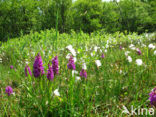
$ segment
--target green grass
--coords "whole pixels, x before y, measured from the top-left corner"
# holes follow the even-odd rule
[[[72,32],[71,34],[58,34],[57,49],[55,45],[56,32],[53,30],[48,30],[40,33],[36,33],[24,36],[23,37],[10,40],[2,44],[0,48],[0,58],[4,61],[0,65],[0,101],[0,116],[66,116],[108,116],[127,116],[126,114],[122,114],[123,106],[124,104],[129,110],[132,104],[134,107],[151,108],[150,103],[148,100],[150,91],[156,86],[156,55],[154,55],[155,49],[149,49],[147,45],[151,44],[155,45],[155,35],[152,34],[148,36],[143,35],[131,34],[125,35],[122,33],[108,34],[104,34],[100,32],[90,34]],[[41,53],[45,70],[45,75],[39,78],[30,77],[25,77],[24,69],[27,62],[32,71],[34,59],[37,53]],[[65,47],[71,44],[77,53],[76,69],[79,73],[72,76],[72,70],[68,70],[67,66],[68,60],[66,57],[69,52]],[[59,61],[59,75],[55,76],[54,81],[49,82],[46,76],[48,65],[57,54]],[[82,68],[83,61],[85,61],[87,68],[87,79],[83,78],[77,81],[75,80]],[[14,94],[9,97],[5,94],[5,87],[9,85],[13,87]],[[135,50],[130,49],[129,46],[131,43],[141,50],[142,54],[138,55]],[[129,63],[125,54],[126,51],[130,51],[129,56],[132,56],[132,62]],[[142,59],[143,65],[139,66],[135,63],[136,59]],[[103,66],[97,67],[94,60],[100,60]],[[55,89],[59,89],[60,96],[55,96],[53,92]],[[101,47],[97,51],[93,50],[95,46]],[[124,47],[123,51],[119,49],[120,45]],[[102,53],[104,52],[105,58],[101,58]],[[15,69],[10,69],[10,65],[13,65]],[[109,47],[105,48],[108,42]],[[91,53],[96,54],[91,57]],[[142,45],[146,45],[146,47]]]

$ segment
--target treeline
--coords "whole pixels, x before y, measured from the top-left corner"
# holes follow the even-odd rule
[[[21,33],[26,34],[32,31],[38,31],[47,29],[56,28],[58,22],[58,30],[61,32],[68,32],[72,29],[76,31],[80,31],[81,30],[88,33],[98,30],[102,30],[111,33],[118,31],[123,31],[143,33],[144,32],[151,32],[155,31],[156,27],[156,0],[120,0],[120,2],[116,2],[116,0],[114,0],[111,2],[102,2],[102,0],[77,0],[74,2],[71,0],[0,0],[0,41],[3,41],[13,37],[19,36]]]

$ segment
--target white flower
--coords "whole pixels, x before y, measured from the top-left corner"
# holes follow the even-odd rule
[[[32,55],[35,56],[35,52],[32,52]]]
[[[156,49],[154,52],[154,55],[156,55]]]
[[[65,50],[63,49],[65,48],[60,48],[61,51]],[[50,53],[51,53],[50,49],[49,52]]]
[[[92,51],[91,56],[95,56],[95,53],[93,52]]]
[[[133,43],[132,45],[131,43],[129,47],[130,48],[134,47]]]
[[[86,69],[85,70],[87,69],[86,63],[83,63],[82,65],[82,69]]]
[[[76,52],[74,49],[70,50],[70,51],[74,57],[75,55],[76,57]]]
[[[108,46],[110,45],[106,44],[106,48],[110,47]]]
[[[66,48],[71,52],[73,56],[76,56],[76,52],[73,48],[72,45],[68,45]]]
[[[105,53],[107,53],[107,49],[105,49]]]
[[[94,48],[95,52],[97,52],[98,48],[96,45]]]
[[[2,63],[2,58],[0,58],[0,63]]]
[[[76,81],[80,80],[80,77],[78,75],[75,79]]]
[[[80,58],[81,62],[84,63],[85,62],[83,58]]]
[[[73,49],[72,45],[68,45],[66,48],[69,50]]]
[[[29,62],[27,61],[24,63],[29,64]]]
[[[46,101],[46,105],[48,105],[48,103],[50,102]]]
[[[136,48],[135,47],[131,47],[132,50],[136,50]]]
[[[118,65],[116,64],[115,65],[118,69]]]
[[[15,96],[15,92],[13,92],[12,95]]]
[[[78,71],[75,70],[75,74],[78,74]]]
[[[127,58],[128,62],[132,62],[132,59],[129,55]]]
[[[68,53],[66,57],[66,59],[69,59],[70,57],[70,53]]]
[[[60,92],[59,94],[58,89],[54,90],[54,95],[59,96],[60,96]]]
[[[147,33],[144,35],[147,37],[150,35]]]
[[[74,77],[75,71],[76,70],[72,70],[72,77]]]
[[[125,52],[125,56],[129,56],[127,55],[131,52],[127,51]]]
[[[146,47],[146,45],[144,44],[142,44],[142,47]]]
[[[140,66],[143,64],[142,60],[141,59],[137,59],[136,62],[137,65]]]
[[[74,70],[72,70],[72,76],[73,78],[75,74],[78,74],[78,71]]]
[[[109,44],[109,40],[107,40],[107,44]],[[111,40],[111,39],[110,38],[110,40]]]
[[[49,50],[48,53],[49,54],[53,53]]]
[[[75,56],[73,59],[74,59],[74,62],[78,61],[77,60]]]
[[[149,49],[154,49],[156,47],[152,44],[150,44],[148,45]]]
[[[93,56],[93,53],[91,53],[91,56]]]
[[[87,52],[88,50],[87,46],[86,48],[85,46],[86,50]]]
[[[98,68],[99,67],[101,66],[101,61],[99,60],[95,60],[95,62]]]
[[[122,70],[120,68],[120,74],[122,74]]]

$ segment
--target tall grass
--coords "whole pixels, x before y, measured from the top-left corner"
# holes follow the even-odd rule
[[[125,105],[129,110],[132,104],[135,107],[143,107],[150,108],[150,103],[148,100],[149,96],[148,95],[151,90],[156,84],[155,76],[156,64],[156,57],[154,54],[155,49],[149,49],[148,45],[152,43],[154,44],[155,36],[151,35],[148,36],[144,35],[131,34],[125,35],[123,33],[103,34],[100,32],[93,33],[90,35],[82,32],[78,33],[73,32],[70,34],[61,34],[57,37],[57,30],[48,30],[43,32],[31,34],[18,38],[12,39],[2,44],[0,48],[0,57],[2,61],[0,68],[1,73],[0,80],[1,93],[0,98],[0,115],[5,116],[69,116],[128,116],[122,113],[122,106]],[[34,59],[38,52],[41,54],[43,61],[43,65],[45,69],[45,74],[39,78],[35,78],[34,76],[25,77],[24,72],[24,68],[27,63],[30,67],[32,71]],[[59,75],[55,76],[53,81],[49,81],[46,76],[48,65],[57,54],[59,61]],[[73,54],[65,47],[71,44],[76,52],[76,70],[78,73],[73,74],[73,71],[67,68],[68,59],[65,57],[69,54]],[[86,71],[88,75],[86,79],[84,78],[77,79],[82,68],[84,61],[87,67]],[[5,88],[8,84],[13,87],[14,94],[8,97],[5,93]],[[130,44],[134,44],[135,47],[141,50],[142,54],[138,55],[135,50],[129,48]],[[129,51],[131,52],[127,55],[132,57],[132,62],[128,62],[125,52]],[[143,63],[140,67],[135,63],[136,59],[142,59]],[[100,60],[102,65],[100,67],[96,67],[95,60]],[[51,42],[53,39],[57,39],[55,47],[58,49],[53,48]],[[54,91],[57,89],[61,96],[57,96]],[[10,65],[14,65],[14,69],[9,69]],[[102,53],[104,52],[105,58],[101,58]],[[119,46],[121,45],[124,49],[120,50]]]

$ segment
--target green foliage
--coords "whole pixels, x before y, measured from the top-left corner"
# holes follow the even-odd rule
[[[119,4],[119,6],[121,10],[121,16],[122,14],[121,19],[122,19],[121,22],[121,26],[122,26],[121,30],[124,31],[122,30],[127,30],[131,32],[143,32],[145,27],[146,27],[147,24],[151,21],[151,17],[150,17],[148,12],[147,10],[150,6],[142,2],[139,1],[141,0],[134,0],[136,1],[128,0],[124,0],[126,1],[121,1]]]
[[[49,1],[50,0],[46,1],[42,1],[45,3],[40,3],[44,6],[41,8],[43,12],[42,16],[43,14],[42,21],[42,29],[48,29],[55,28],[56,23],[57,11],[59,15],[58,16],[58,21],[59,27],[58,27],[61,32],[63,32],[67,30],[66,25],[68,28],[67,23],[67,17],[68,17],[67,15],[70,8],[72,4],[72,0],[55,0]],[[47,2],[49,2],[48,4],[47,6]]]
[[[116,4],[115,2],[108,2],[110,3],[104,2],[103,5],[102,13],[101,18],[102,28],[106,30],[104,31],[111,32],[115,32],[120,30],[121,28],[120,20],[121,18],[120,9]]]
[[[0,0],[0,40],[3,41],[7,40],[9,38],[16,37],[20,36],[22,31],[22,34],[27,34],[33,31],[37,31],[49,29],[56,28],[56,23],[58,23],[58,27],[59,32],[63,33],[65,32],[69,32],[73,29],[76,31],[83,31],[89,33],[99,30],[103,30],[107,32],[112,33],[119,31],[123,32],[126,30],[129,32],[135,32],[142,33],[146,31],[151,32],[155,31],[156,27],[156,0],[122,0],[119,2],[114,1],[112,2],[104,2],[100,0],[78,0],[74,2],[71,0]],[[58,22],[57,21],[57,12],[58,14]]]
[[[0,4],[1,7],[0,8],[1,17],[0,20],[0,25],[1,39],[7,39],[8,37],[19,36],[19,35],[21,31],[25,34],[30,32],[30,30],[35,30],[39,29],[40,24],[37,19],[39,19],[38,11],[37,6],[37,1],[25,0],[20,1],[18,0],[11,0],[7,1],[1,1]]]
[[[154,0],[150,0],[150,4],[149,2],[150,6],[150,9],[149,7],[148,11],[151,17],[151,22],[147,25],[149,25],[148,28],[150,27],[151,31],[155,31],[156,29],[156,1]]]
[[[100,17],[102,9],[102,2],[97,0],[77,0],[74,4],[72,8],[70,9],[72,9],[73,17],[73,28],[76,30],[83,30],[85,32],[92,32],[100,28],[101,28]]]

